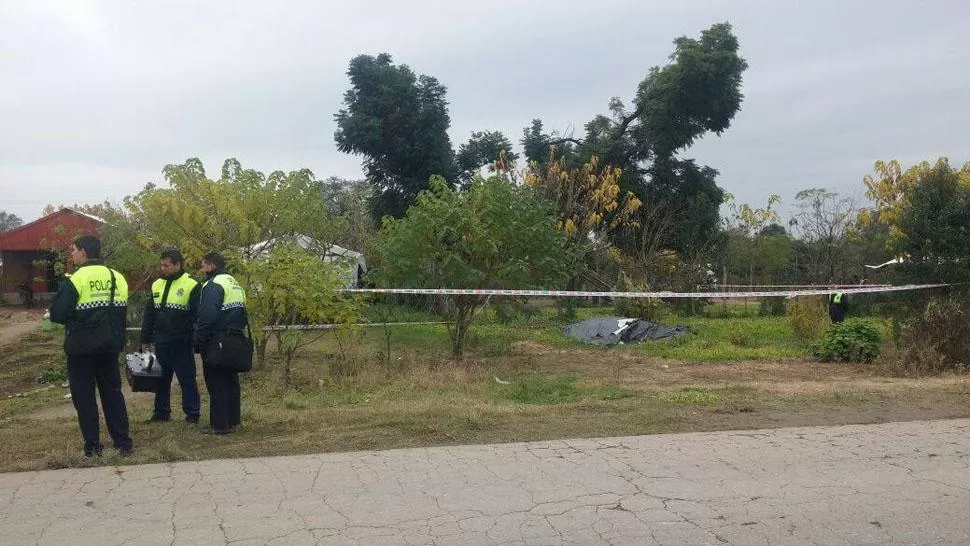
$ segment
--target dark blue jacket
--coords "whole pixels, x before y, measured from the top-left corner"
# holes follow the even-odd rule
[[[224,269],[218,269],[208,274],[201,291],[201,297],[194,332],[193,347],[200,353],[217,332],[236,331],[245,332],[247,324],[247,312],[245,307],[235,307],[223,310],[224,292],[222,286],[210,281],[217,275],[226,273]]]
[[[51,322],[65,325],[65,353],[71,355],[80,355],[110,353],[118,353],[123,349],[125,341],[125,330],[127,322],[127,302],[116,302],[112,307],[99,307],[84,309],[77,309],[79,294],[71,280],[64,278],[49,308]],[[90,259],[76,269],[75,275],[83,268],[93,266],[105,266],[100,259]],[[121,276],[120,272],[114,271],[117,276]]]
[[[194,326],[199,304],[199,299],[201,284],[197,284],[191,293],[189,300],[189,310],[177,310],[169,308],[156,308],[153,296],[152,286],[149,286],[141,333],[141,344],[153,343],[157,345],[176,344],[182,345],[192,343]],[[185,274],[182,269],[169,277],[162,277],[166,280],[165,291],[167,292],[172,282],[180,278]]]

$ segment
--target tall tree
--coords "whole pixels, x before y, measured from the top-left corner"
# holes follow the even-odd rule
[[[470,184],[475,176],[482,167],[487,167],[489,172],[495,172],[500,169],[514,168],[518,155],[512,152],[512,145],[508,138],[502,133],[497,131],[485,131],[481,132],[472,132],[471,137],[468,142],[461,145],[456,156],[462,182],[466,185]],[[502,163],[497,165],[497,161]]]
[[[865,181],[875,202],[875,209],[862,215],[863,222],[888,225],[887,247],[896,256],[905,257],[899,268],[906,280],[921,282],[932,281],[963,282],[970,279],[967,263],[970,259],[970,162],[959,169],[952,168],[947,159],[941,158],[934,163],[922,162],[903,172],[896,161],[876,165],[879,178],[867,177]]]
[[[849,281],[851,276],[860,274],[857,261],[849,259],[851,246],[858,230],[857,222],[859,208],[854,199],[840,196],[823,188],[812,188],[797,192],[795,199],[795,211],[790,223],[796,235],[804,244],[804,266],[812,282]]]
[[[368,256],[373,256],[374,245],[379,227],[369,207],[372,202],[375,192],[374,188],[365,180],[349,180],[336,177],[331,177],[324,181],[322,188],[323,200],[330,215],[343,218],[347,223],[347,230],[336,237],[335,243],[349,249],[363,253]]]
[[[4,232],[18,227],[22,225],[22,219],[15,214],[4,211],[0,211],[0,232]]]
[[[747,278],[748,284],[772,281],[771,277],[783,269],[787,264],[791,249],[790,239],[782,226],[778,225],[780,218],[774,208],[781,201],[778,195],[770,195],[764,208],[754,208],[746,203],[737,203],[730,194],[727,201],[730,214],[724,221],[727,238],[725,257],[725,264],[735,278],[742,279]]]
[[[362,156],[366,178],[378,190],[374,210],[377,217],[388,214],[397,218],[402,217],[421,191],[427,188],[430,175],[440,175],[453,184],[457,172],[454,154],[447,131],[450,125],[445,88],[435,78],[425,75],[418,76],[406,65],[395,66],[390,55],[384,53],[377,56],[361,55],[351,60],[347,74],[352,85],[344,94],[344,107],[335,116],[338,126],[335,136],[338,150]]]
[[[717,231],[719,222],[718,210],[725,194],[716,184],[716,169],[697,165],[693,160],[680,158],[679,154],[706,133],[720,134],[728,128],[742,101],[741,82],[747,62],[738,55],[739,44],[729,23],[720,23],[702,32],[699,39],[680,37],[674,41],[675,48],[668,65],[652,68],[640,84],[629,110],[617,97],[608,103],[611,114],[598,116],[585,125],[585,137],[581,139],[569,135],[545,134],[541,120],[535,120],[524,132],[522,143],[529,161],[544,161],[550,145],[557,145],[573,166],[582,165],[590,156],[597,155],[603,164],[620,168],[623,172],[622,187],[631,191],[645,203],[658,203],[668,210],[676,222],[676,229],[666,230],[668,238],[663,245],[681,252],[690,252],[704,246]],[[625,230],[612,233],[615,241],[626,250],[633,250],[641,236]],[[640,228],[654,234],[659,231],[649,223],[657,220],[650,212],[654,207],[643,207]]]

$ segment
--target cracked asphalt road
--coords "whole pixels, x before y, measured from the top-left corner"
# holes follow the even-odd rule
[[[960,420],[669,435],[344,453],[0,474],[0,542],[7,544],[139,545],[206,544],[661,544],[970,544],[970,419]]]

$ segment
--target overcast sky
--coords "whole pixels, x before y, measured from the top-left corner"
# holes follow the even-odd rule
[[[862,179],[876,160],[896,158],[906,163],[947,155],[957,165],[970,159],[970,3],[966,0],[909,1],[815,0],[631,1],[612,0],[504,1],[357,0],[352,2],[216,0],[201,1],[0,0],[0,208],[29,221],[39,217],[43,205],[118,201],[150,182],[162,182],[163,165],[199,156],[214,176],[226,157],[260,170],[311,168],[318,177],[360,177],[360,159],[335,150],[333,114],[340,109],[348,61],[357,54],[386,52],[418,73],[435,76],[447,87],[455,148],[474,130],[502,130],[516,145],[533,117],[543,118],[547,129],[577,131],[616,96],[628,103],[650,67],[665,62],[676,36],[695,36],[715,22],[732,22],[750,68],[744,75],[744,102],[730,129],[720,137],[709,136],[683,155],[720,170],[719,185],[745,202],[762,205],[769,193],[780,194],[786,211],[798,189],[824,187],[848,194],[862,194]]]

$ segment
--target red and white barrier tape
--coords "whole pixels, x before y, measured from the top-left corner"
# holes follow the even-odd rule
[[[835,288],[803,290],[730,292],[721,291],[715,292],[678,292],[666,291],[644,292],[594,291],[521,290],[487,289],[461,289],[385,288],[363,289],[343,289],[344,292],[367,294],[399,294],[511,296],[582,297],[635,298],[731,298],[754,297],[790,297],[832,294],[838,292],[845,294],[876,293],[905,291],[943,287],[950,284],[911,284],[895,286],[857,286],[853,288]]]
[[[892,285],[878,283],[866,284],[854,283],[856,284],[837,284],[831,285],[823,284],[781,285],[761,285],[755,284],[751,285],[737,284],[723,284],[717,285],[721,288],[740,288],[744,289],[767,288],[794,288],[798,289],[802,288],[809,289],[853,288],[862,287],[883,287]]]

